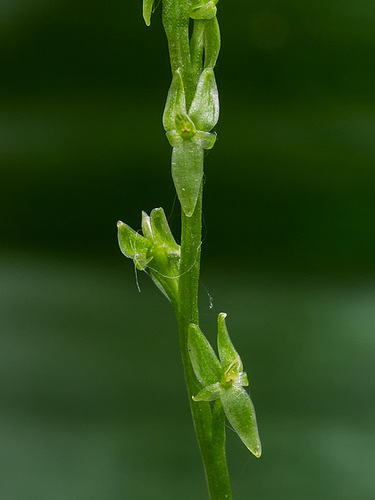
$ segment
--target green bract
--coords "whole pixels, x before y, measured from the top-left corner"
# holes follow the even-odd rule
[[[217,122],[219,115],[219,104],[217,88],[213,70],[209,68],[203,71],[199,79],[194,97],[188,113],[186,109],[186,101],[184,87],[180,69],[175,71],[168,94],[163,116],[163,124],[169,141],[173,148],[172,155],[172,175],[176,190],[184,213],[189,217],[193,214],[197,201],[203,177],[203,149],[212,149],[216,140],[216,135],[210,132]]]
[[[248,449],[258,458],[261,454],[261,445],[257,427],[255,409],[248,394],[242,387],[248,385],[247,375],[243,370],[242,362],[230,339],[225,323],[226,313],[221,313],[218,317],[218,333],[217,342],[220,361],[206,338],[198,326],[190,323],[188,342],[188,346],[190,358],[194,372],[198,380],[203,387],[193,399],[195,401],[213,401],[220,397],[226,417]]]
[[[125,256],[132,259],[137,269],[142,270],[149,269],[152,278],[156,285],[167,297],[172,303],[176,303],[178,295],[178,283],[180,268],[180,247],[175,241],[171,232],[163,208],[155,208],[151,213],[149,217],[144,211],[142,214],[142,228],[143,236],[121,221],[118,222],[118,238],[120,249]]]

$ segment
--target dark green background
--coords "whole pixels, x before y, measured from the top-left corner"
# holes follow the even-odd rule
[[[0,8],[0,496],[3,500],[142,500],[206,498],[204,480],[192,430],[179,359],[175,322],[168,304],[143,275],[139,277],[142,294],[137,293],[132,264],[121,257],[116,244],[116,221],[120,218],[139,229],[141,212],[163,205],[178,235],[179,212],[170,175],[170,150],[160,123],[170,77],[167,49],[158,8],[148,30],[141,19],[141,1],[92,1],[2,0]],[[230,332],[243,357],[257,410],[265,455],[256,461],[228,428],[228,452],[235,499],[372,500],[375,496],[374,362],[375,348],[375,102],[374,98],[375,4],[368,0],[261,1],[221,0],[219,7],[223,46],[216,72],[222,106],[216,147],[206,156],[205,209],[201,303],[202,327],[213,342],[217,312],[227,311]]]

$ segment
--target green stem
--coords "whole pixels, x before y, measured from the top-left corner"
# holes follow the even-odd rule
[[[203,68],[204,40],[205,35],[204,31],[205,27],[205,20],[194,20],[194,26],[192,36],[190,42],[191,60],[192,68],[192,72],[197,82],[198,80]]]
[[[189,15],[190,3],[186,0],[163,0],[163,24],[167,37],[168,42],[172,74],[178,69],[180,69],[184,82],[185,91],[186,95],[187,107],[189,107],[195,91],[194,79],[191,70],[190,44],[189,35],[189,30],[190,20]]]
[[[182,212],[181,247],[181,275],[179,279],[179,308],[177,312],[182,359],[194,426],[205,470],[207,482],[211,500],[232,499],[225,452],[225,420],[223,410],[216,405],[212,415],[209,402],[194,402],[192,398],[200,389],[192,368],[189,356],[187,342],[188,330],[190,323],[199,324],[198,305],[198,292],[200,265],[200,256],[202,221],[202,192],[201,192],[193,215],[189,218]]]
[[[191,397],[197,394],[200,389],[191,364],[188,349],[188,330],[191,323],[199,324],[198,303],[198,292],[200,265],[202,221],[202,187],[192,217],[187,217],[182,209],[181,238],[181,253],[178,302],[176,313],[178,319],[181,353],[193,421],[198,442],[201,453],[211,500],[228,500],[232,499],[225,452],[225,419],[223,409],[219,404],[215,404],[213,413],[209,402],[194,402]],[[179,69],[182,76],[186,101],[186,108],[189,109],[195,93],[199,76],[202,70],[203,42],[205,21],[196,21],[191,44],[189,38],[190,16],[190,2],[186,0],[163,0],[163,23],[168,41],[172,73]],[[214,33],[214,43],[212,47],[205,47],[209,64],[215,64],[218,53],[218,44],[221,40],[217,34],[218,26],[216,20],[210,23],[209,27]]]

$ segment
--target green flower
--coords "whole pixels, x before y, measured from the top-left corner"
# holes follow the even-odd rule
[[[137,269],[142,270],[148,269],[155,284],[174,305],[177,301],[178,295],[178,282],[180,270],[180,247],[174,239],[170,229],[163,208],[157,208],[152,210],[149,217],[144,211],[142,214],[142,235],[121,221],[117,222],[118,230],[118,239],[121,252],[128,258],[132,259]]]
[[[254,406],[248,394],[242,387],[248,386],[247,374],[243,371],[242,362],[230,339],[225,323],[226,313],[220,313],[218,317],[218,335],[217,339],[219,360],[212,347],[198,326],[194,324],[190,324],[189,331],[188,346],[191,363],[195,374],[202,387],[196,396],[192,396],[194,401],[214,401],[220,397],[226,417],[240,438],[250,451],[258,458],[261,454],[261,444],[258,431]]]
[[[193,214],[199,194],[203,176],[203,155],[204,149],[210,149],[215,145],[216,135],[210,132],[217,122],[219,115],[219,106],[218,93],[214,73],[211,68],[207,68],[201,74],[194,97],[188,112],[187,113],[184,87],[180,69],[175,71],[169,91],[163,117],[163,123],[168,140],[173,148],[172,157],[172,175],[176,190],[184,213],[189,217]]]

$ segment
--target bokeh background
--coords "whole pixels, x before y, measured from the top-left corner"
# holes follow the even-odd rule
[[[171,77],[159,6],[148,29],[141,18],[141,1],[0,0],[0,499],[5,500],[113,500],[206,499],[205,484],[189,414],[179,356],[176,326],[169,304],[141,274],[138,293],[132,263],[121,257],[116,240],[116,221],[120,218],[139,229],[141,212],[163,205],[178,235],[179,214],[169,170],[170,149],[161,126],[161,115]],[[217,127],[218,143],[206,157],[205,218],[201,296],[202,327],[214,342],[217,313],[227,311],[229,330],[245,362],[257,411],[265,455],[257,461],[228,428],[228,457],[235,499],[372,500],[375,496],[374,362],[375,346],[375,103],[374,99],[375,3],[368,0],[315,0],[309,3],[292,0],[221,1],[219,7],[223,46],[216,72],[221,98],[221,119]]]

